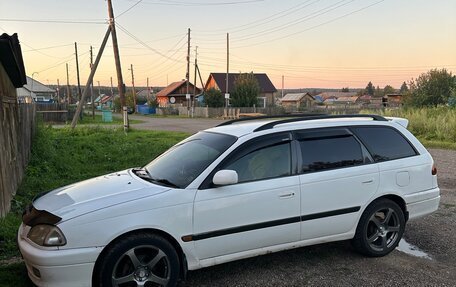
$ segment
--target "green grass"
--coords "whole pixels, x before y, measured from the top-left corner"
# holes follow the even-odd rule
[[[18,287],[30,287],[35,286],[28,277],[26,268],[24,263],[15,263],[11,264],[5,265],[0,265],[0,287],[9,287],[13,286]]]
[[[379,113],[381,114],[387,116],[391,116],[407,118],[409,121],[408,129],[427,147],[435,148],[456,149],[456,109],[447,107],[437,107],[433,108],[414,108],[392,109],[387,109]],[[359,113],[369,113],[369,111],[362,111]],[[377,111],[372,113],[378,113]]]
[[[157,131],[140,131],[132,130],[126,135],[122,129],[107,129],[99,127],[82,127],[72,130],[68,128],[56,129],[40,126],[33,144],[31,158],[24,178],[12,202],[12,211],[4,218],[0,220],[0,261],[19,255],[16,246],[16,233],[21,221],[20,213],[36,194],[89,178],[132,167],[142,166],[188,135],[184,133]]]
[[[96,124],[103,125],[123,125],[123,119],[119,117],[112,117],[112,122],[103,122],[102,119],[102,115],[100,115],[96,114],[94,119],[91,114],[92,113],[84,113],[82,120],[79,121],[78,124],[85,125],[89,124],[92,125],[98,125]],[[142,123],[144,121],[138,120],[129,119],[129,123],[132,124]]]

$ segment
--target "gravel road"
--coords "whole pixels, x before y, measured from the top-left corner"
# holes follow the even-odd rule
[[[431,215],[408,222],[404,236],[405,240],[428,254],[432,259],[420,258],[396,250],[387,256],[380,258],[367,258],[355,253],[349,242],[338,242],[306,247],[228,263],[195,271],[189,272],[187,282],[181,286],[335,286],[456,286],[456,151],[434,149],[430,151],[437,165],[439,185],[441,189],[441,200],[439,210]]]

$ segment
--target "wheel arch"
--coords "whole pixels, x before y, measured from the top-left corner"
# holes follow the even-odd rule
[[[369,205],[376,201],[380,200],[381,199],[386,199],[390,200],[394,202],[400,207],[403,212],[405,219],[406,223],[408,220],[409,216],[405,200],[401,197],[395,194],[386,194],[379,197],[372,201]]]
[[[139,229],[131,230],[118,236],[112,240],[104,247],[102,251],[97,258],[94,267],[92,274],[92,285],[94,286],[95,281],[95,277],[99,272],[100,265],[102,260],[109,248],[124,238],[134,234],[142,233],[146,233],[158,235],[162,237],[170,243],[175,249],[179,257],[180,263],[180,277],[185,280],[187,275],[188,267],[187,260],[182,248],[176,239],[171,235],[163,230],[151,228],[143,228]]]

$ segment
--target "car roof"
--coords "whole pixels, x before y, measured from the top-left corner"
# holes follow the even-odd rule
[[[230,124],[220,125],[206,130],[206,131],[227,134],[240,137],[253,133],[259,130],[279,131],[316,128],[349,125],[385,125],[392,126],[391,122],[400,124],[405,127],[408,122],[406,119],[396,118],[386,118],[382,121],[376,120],[369,116],[363,117],[359,115],[351,117],[344,117],[340,118],[336,117],[332,118],[306,119],[301,120],[297,119],[292,120],[289,122],[283,121],[279,118],[273,119],[255,119],[244,121],[234,122]],[[264,125],[268,128],[263,129]]]

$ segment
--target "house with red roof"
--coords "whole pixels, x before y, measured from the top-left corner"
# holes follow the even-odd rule
[[[186,80],[182,80],[180,81],[172,83],[160,91],[156,94],[156,98],[160,107],[168,106],[171,104],[180,104],[187,107],[187,97],[186,99],[187,89]],[[190,100],[193,100],[193,96],[194,86],[192,83],[189,83],[189,91],[191,98]],[[196,88],[196,93],[197,95],[201,93],[201,89]]]

